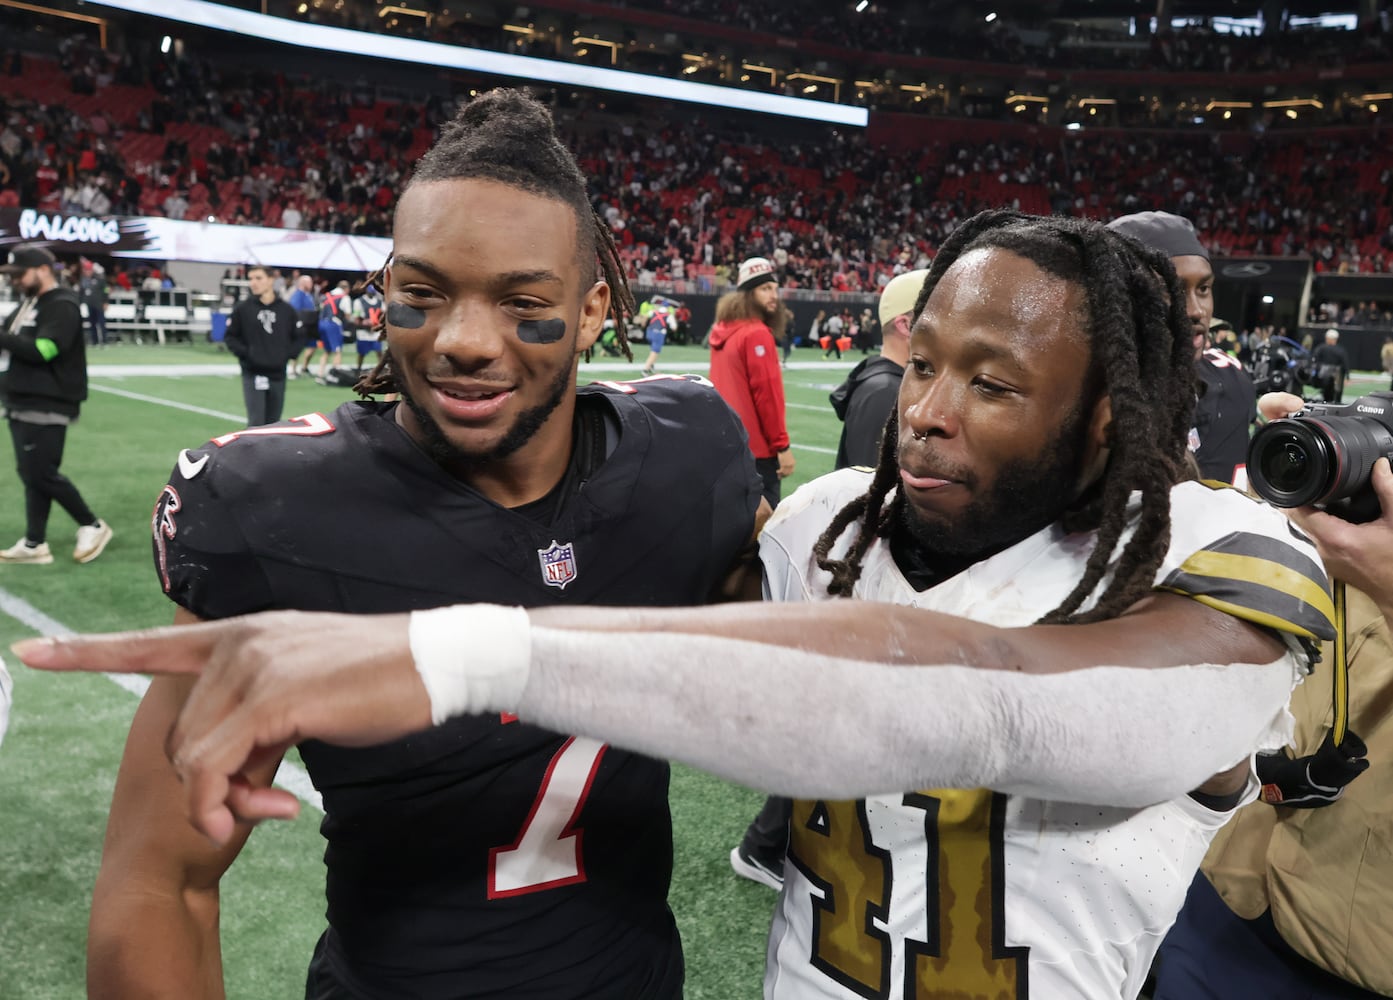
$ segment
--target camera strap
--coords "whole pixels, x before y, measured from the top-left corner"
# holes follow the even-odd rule
[[[1348,699],[1347,627],[1345,583],[1335,579],[1332,583],[1336,628],[1336,634],[1333,645],[1332,694],[1333,713],[1332,742],[1338,747],[1345,739],[1348,729],[1349,704]]]

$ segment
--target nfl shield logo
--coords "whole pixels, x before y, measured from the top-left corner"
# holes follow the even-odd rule
[[[537,550],[543,579],[545,584],[562,590],[577,577],[576,561],[572,543],[560,544],[554,540],[549,548]]]

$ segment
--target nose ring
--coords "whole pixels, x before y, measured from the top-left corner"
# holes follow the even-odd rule
[[[912,439],[919,441],[923,441],[927,440],[928,436],[927,432],[919,433],[921,432],[912,432]]]

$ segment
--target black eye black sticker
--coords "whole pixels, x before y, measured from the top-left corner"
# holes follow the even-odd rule
[[[565,336],[566,330],[565,320],[558,318],[553,318],[542,320],[527,320],[518,322],[517,333],[520,340],[529,344],[550,344],[558,342]]]
[[[419,329],[425,326],[426,317],[423,311],[411,306],[397,302],[388,303],[386,314],[387,325],[410,329]]]

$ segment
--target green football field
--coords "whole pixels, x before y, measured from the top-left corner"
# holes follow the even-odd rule
[[[229,356],[207,345],[117,345],[90,353],[92,396],[69,437],[63,469],[117,533],[102,558],[84,566],[70,561],[75,526],[59,508],[54,508],[48,538],[57,559],[51,566],[0,566],[0,651],[19,638],[43,632],[109,630],[166,624],[174,612],[152,572],[149,524],[152,505],[180,450],[242,426],[240,384]],[[105,676],[49,676],[30,671],[6,656],[16,685],[10,732],[0,750],[0,999],[66,999],[83,995],[87,912],[117,765],[138,696]],[[680,767],[674,769],[672,799],[676,861],[671,899],[686,946],[689,998],[757,998],[773,892],[732,875],[727,857],[763,796]],[[316,809],[306,807],[295,822],[263,824],[222,884],[222,938],[228,996],[255,1000],[301,997],[308,955],[323,926],[322,850]],[[825,364],[816,350],[800,350],[784,376],[798,472],[785,490],[831,469],[840,427],[826,397],[860,355]],[[0,547],[23,534],[23,505],[7,433],[0,438]],[[286,416],[330,409],[353,394],[300,379],[289,383]],[[661,371],[705,371],[706,352],[692,346],[666,349]],[[581,380],[635,377],[638,366],[595,363],[583,364]],[[183,369],[221,364],[226,374],[183,374]],[[344,543],[373,544],[373,538],[345,529]],[[166,369],[161,375],[140,371],[149,365]]]

